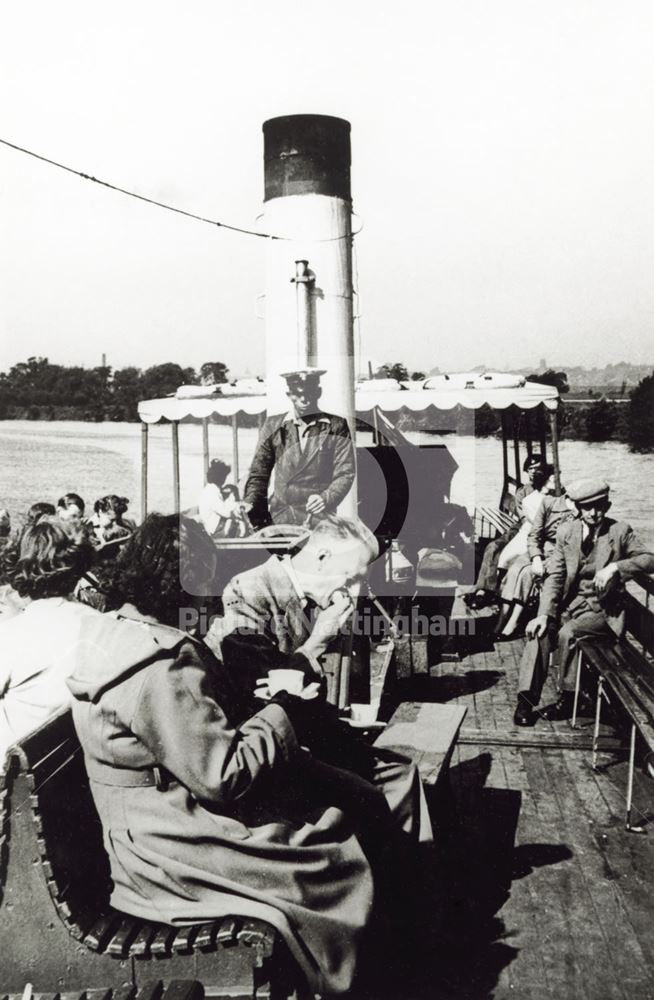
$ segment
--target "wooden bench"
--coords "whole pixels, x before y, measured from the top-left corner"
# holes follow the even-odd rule
[[[654,755],[654,667],[650,652],[654,647],[654,616],[644,604],[628,592],[625,597],[626,638],[611,640],[582,640],[579,645],[572,725],[576,726],[577,713],[583,666],[589,666],[595,670],[598,676],[592,756],[592,766],[596,769],[602,702],[618,704],[630,719],[629,760],[626,801],[626,830],[639,832],[642,828],[632,825],[633,788],[635,764],[636,738],[638,733],[644,742],[650,755]],[[648,580],[644,585],[654,591],[654,583]]]
[[[447,782],[450,763],[459,732],[467,711],[466,707],[453,704],[445,704],[414,702],[404,702],[398,707],[387,725],[374,742],[375,746],[395,751],[408,757],[416,764],[427,791],[440,791]]]
[[[139,988],[133,985],[115,988],[84,990],[80,992],[63,994],[53,991],[46,993],[28,990],[30,985],[26,984],[27,992],[6,994],[0,987],[0,1000],[25,1000],[26,996],[31,1000],[205,1000],[205,991],[203,985],[196,980],[173,980],[166,985],[162,980],[154,980]]]
[[[496,537],[503,535],[517,524],[518,518],[514,515],[495,507],[484,505],[476,508],[474,518],[476,535],[479,539],[487,537],[487,526],[495,531]]]
[[[196,980],[204,984],[211,996],[308,996],[282,939],[270,925],[262,921],[228,917],[194,926],[174,927],[126,916],[109,906],[110,882],[109,862],[103,845],[101,825],[95,809],[70,711],[66,711],[21,742],[10,754],[4,788],[5,839],[2,845],[5,864],[0,911],[0,989],[19,992],[30,981],[37,992],[59,992],[130,987],[142,989],[156,980]]]

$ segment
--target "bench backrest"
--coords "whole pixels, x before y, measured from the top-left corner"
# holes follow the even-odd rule
[[[108,904],[111,885],[108,858],[103,845],[102,828],[91,794],[82,752],[73,724],[71,711],[67,709],[21,742],[12,760],[12,768],[19,769],[22,786],[28,790],[33,819],[37,829],[41,862],[51,895],[62,917],[74,933],[76,929],[83,933]]]
[[[644,602],[627,592],[624,599],[625,603],[625,624],[627,634],[634,639],[645,655],[650,659],[654,659],[654,613],[646,606]]]

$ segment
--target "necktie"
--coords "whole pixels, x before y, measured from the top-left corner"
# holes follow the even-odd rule
[[[594,546],[596,538],[596,533],[591,529],[582,544],[582,550],[584,555],[587,556],[590,554]]]

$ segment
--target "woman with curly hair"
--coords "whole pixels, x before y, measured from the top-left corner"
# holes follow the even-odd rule
[[[60,497],[57,502],[57,515],[63,522],[72,526],[81,527],[84,519],[85,504],[82,498],[77,494],[73,492],[69,492]]]
[[[325,794],[325,776],[310,751],[326,708],[316,683],[307,682],[299,695],[282,692],[256,708],[208,647],[176,628],[180,613],[191,601],[186,592],[203,593],[215,575],[216,550],[201,526],[185,517],[151,514],[128,541],[116,565],[112,594],[126,601],[118,611],[85,619],[68,684],[74,696],[73,714],[110,860],[113,885],[112,906],[134,916],[171,924],[194,923],[229,915],[264,919],[278,928],[316,992],[342,993],[348,991],[373,901],[372,873],[356,818],[349,814],[333,776]],[[381,793],[361,786],[366,814],[383,842],[391,814]]]
[[[4,559],[6,579],[26,604],[24,609],[0,623],[0,769],[8,746],[30,733],[71,701],[65,681],[72,666],[68,655],[78,640],[82,621],[89,610],[70,598],[77,581],[89,565],[92,554],[91,546],[72,535],[57,521],[42,520],[26,528]]]
[[[31,525],[36,523],[44,517],[53,517],[57,513],[54,505],[45,501],[38,501],[31,505],[26,514],[26,524]]]
[[[94,514],[88,523],[92,534],[91,539],[95,545],[101,546],[109,542],[129,537],[135,529],[135,523],[124,517],[129,505],[129,499],[115,495],[105,495],[94,502]]]

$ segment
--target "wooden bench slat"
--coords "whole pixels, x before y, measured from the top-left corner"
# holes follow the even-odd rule
[[[235,918],[228,917],[222,920],[219,928],[216,934],[216,941],[225,948],[237,943],[237,932],[241,923]]]
[[[276,935],[274,929],[269,925],[257,920],[246,920],[237,935],[239,943],[255,949],[258,953],[258,961],[260,962],[265,958],[270,957],[273,953]]]
[[[616,694],[628,712],[634,723],[652,751],[654,751],[654,721],[643,709],[623,679],[616,672],[609,672],[605,677],[605,681]]]
[[[517,518],[497,508],[485,505],[476,507],[476,512],[479,517],[487,521],[497,530],[500,535],[505,533],[517,523]]]
[[[39,761],[47,760],[48,756],[56,751],[58,746],[70,739],[76,739],[72,716],[69,709],[65,709],[38,729],[21,740],[19,744],[31,768]]]
[[[102,916],[97,919],[84,937],[84,944],[94,951],[103,951],[107,943],[119,928],[122,918],[117,912],[112,912],[111,914]]]
[[[652,667],[632,645],[624,640],[619,640],[612,644],[582,640],[580,646],[584,657],[604,678],[634,722],[651,749],[654,749],[654,693],[652,689]]]
[[[200,982],[196,980],[192,981],[182,981],[176,980],[169,983],[161,1000],[204,1000],[205,994],[204,988]]]
[[[114,991],[110,988],[106,989],[92,989],[85,991],[84,1000],[115,1000],[117,991]],[[133,989],[132,997],[137,990]]]
[[[173,951],[176,953],[190,951],[193,945],[199,926],[198,924],[193,925],[183,926],[179,928],[177,933],[173,942]]]
[[[133,985],[126,985],[113,990],[111,997],[111,1000],[135,1000],[137,992],[137,987]]]
[[[155,934],[150,945],[150,954],[155,955],[170,955],[172,952],[172,944],[179,928],[167,925],[162,925]]]
[[[136,1000],[162,1000],[164,989],[164,985],[161,980],[151,981],[140,986],[136,995]]]
[[[62,781],[66,779],[65,769],[81,752],[79,744],[71,738],[57,747],[48,755],[34,764],[31,768],[35,789],[40,789],[51,782],[56,782],[58,778]]]
[[[213,922],[203,924],[198,927],[198,931],[195,940],[195,949],[208,950],[215,948],[217,935],[220,925],[220,921],[211,921]]]
[[[142,921],[136,918],[124,917],[118,929],[105,947],[105,951],[109,954],[125,957],[130,954],[130,945],[139,932],[142,926]]]
[[[156,933],[164,926],[156,923],[145,922],[132,943],[130,947],[130,955],[144,957],[150,955],[150,947]]]

